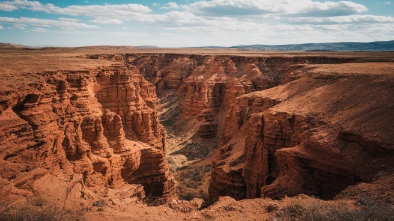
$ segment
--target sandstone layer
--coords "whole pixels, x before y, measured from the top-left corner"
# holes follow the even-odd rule
[[[239,199],[261,197],[281,198],[286,195],[294,195],[303,193],[328,199],[333,197],[346,187],[361,181],[370,181],[374,175],[383,168],[371,167],[362,171],[352,168],[360,168],[364,158],[386,165],[391,156],[391,135],[387,135],[383,143],[375,144],[375,138],[365,138],[366,132],[371,130],[360,131],[361,125],[354,123],[363,114],[375,116],[374,110],[393,101],[387,96],[373,107],[366,105],[373,100],[370,96],[364,101],[357,98],[355,102],[350,99],[358,96],[357,89],[348,85],[364,85],[363,90],[379,91],[383,89],[382,85],[369,85],[370,81],[376,79],[367,72],[358,70],[356,74],[342,73],[341,67],[348,71],[347,65],[369,62],[390,62],[390,59],[376,58],[321,56],[270,56],[254,57],[218,55],[152,54],[117,54],[117,59],[137,68],[145,78],[155,85],[159,96],[174,90],[181,102],[181,117],[172,121],[179,128],[179,122],[189,121],[191,126],[182,127],[191,133],[176,144],[178,148],[173,154],[185,153],[201,147],[211,152],[218,148],[213,159],[212,179],[209,190],[211,202],[216,201],[219,196],[229,196]],[[372,152],[387,148],[385,157],[368,157],[370,148]],[[316,67],[334,67],[340,70],[315,72]],[[185,154],[188,159],[199,159],[198,155]],[[187,170],[191,173],[200,170],[200,166]],[[391,81],[390,76],[378,76],[381,82],[384,77]],[[327,136],[329,140],[320,141],[320,136]],[[383,113],[390,119],[390,109]],[[390,91],[391,82],[384,87]],[[377,125],[375,121],[368,121],[370,125]],[[389,130],[380,134],[392,134]],[[341,119],[334,122],[337,117]]]
[[[393,65],[392,53],[330,53],[290,54],[231,51],[221,54],[217,51],[190,52],[161,49],[144,51],[128,48],[91,48],[69,49],[20,49],[0,54],[0,75],[4,81],[0,88],[0,212],[26,202],[39,212],[47,205],[53,205],[65,214],[70,209],[83,212],[89,220],[126,219],[130,220],[191,219],[205,220],[274,219],[286,220],[286,213],[291,219],[310,220],[318,209],[338,214],[338,206],[360,213],[371,208],[383,215],[381,208],[391,212],[394,199],[392,194],[394,134]],[[215,204],[200,211],[203,202],[197,198],[190,202],[174,199],[175,188],[180,198],[189,200],[196,196]],[[161,204],[167,200],[168,206],[148,207],[141,203]],[[335,200],[324,201],[316,198]]]
[[[227,113],[225,128],[214,160],[210,193],[211,200],[216,201],[220,195],[228,195],[237,199],[261,197],[280,198],[303,193],[320,197],[324,199],[331,199],[348,186],[361,182],[370,182],[377,173],[393,168],[394,133],[389,127],[394,124],[393,112],[393,79],[391,75],[381,75],[378,80],[373,76],[366,74],[361,75],[329,73],[331,74],[311,73],[297,80],[264,91],[252,93],[238,97],[236,102]]]
[[[66,191],[64,197],[60,194],[59,202],[70,207],[82,200],[94,200],[90,195],[107,192],[108,188],[119,190],[129,185],[129,195],[141,200],[146,196],[153,197],[171,198],[173,194],[173,184],[166,160],[164,130],[157,118],[155,87],[145,80],[138,72],[121,65],[77,71],[50,71],[26,74],[39,79],[37,83],[33,82],[27,87],[17,91],[2,91],[2,106],[0,120],[1,166],[2,188],[8,191],[8,197],[23,200],[38,194],[48,201],[55,194],[46,191],[48,185],[58,186],[69,183],[60,192]],[[72,192],[72,197],[67,196]]]

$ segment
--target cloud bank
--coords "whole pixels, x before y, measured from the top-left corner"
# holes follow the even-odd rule
[[[0,11],[10,14],[15,11],[30,11],[44,15],[59,16],[55,19],[40,17],[18,17],[6,16],[0,17],[0,23],[1,27],[38,31],[73,30],[79,29],[78,33],[95,29],[104,33],[114,32],[126,36],[141,33],[155,34],[162,37],[169,36],[185,39],[191,36],[202,36],[205,41],[210,40],[205,44],[215,44],[222,43],[230,45],[242,38],[251,43],[268,43],[266,42],[279,43],[285,41],[295,43],[306,41],[310,42],[335,40],[342,36],[342,40],[350,39],[352,35],[357,41],[371,39],[378,29],[380,35],[389,38],[394,36],[394,17],[368,14],[368,7],[351,1],[274,0],[207,0],[184,4],[169,2],[162,4],[159,11],[142,4],[71,5],[66,7],[61,7],[54,4],[43,4],[38,1],[18,0],[0,2]],[[219,36],[225,36],[225,41],[215,40]],[[122,30],[132,30],[132,32],[126,32]],[[211,41],[207,36],[212,36]]]

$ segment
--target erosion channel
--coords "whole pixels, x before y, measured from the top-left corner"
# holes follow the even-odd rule
[[[151,54],[123,54],[122,59],[128,66],[137,68],[144,77],[155,86],[160,101],[159,110],[160,121],[166,129],[166,150],[171,173],[175,176],[177,195],[182,199],[189,200],[197,196],[210,203],[215,202],[219,196],[230,196],[236,199],[267,197],[278,199],[303,193],[325,199],[332,199],[345,188],[361,181],[372,181],[373,176],[382,170],[392,167],[392,132],[388,128],[386,140],[383,133],[377,133],[389,125],[387,121],[393,122],[392,107],[387,105],[391,102],[393,89],[388,82],[393,78],[385,78],[384,83],[373,82],[374,77],[362,72],[354,74],[343,73],[341,68],[348,68],[355,64],[362,63],[376,62],[376,58],[336,56],[260,56],[255,57],[215,55]],[[388,95],[381,97],[367,92],[359,94],[368,90],[373,90]],[[339,71],[315,71],[326,67],[337,67]],[[385,123],[377,124],[373,117],[385,117]],[[391,62],[383,59],[377,62]],[[383,99],[383,102],[370,102]]]
[[[0,87],[0,208],[16,207],[17,203],[33,203],[34,210],[43,210],[42,205],[52,205],[63,211],[82,211],[92,220],[102,215],[109,219],[119,216],[139,218],[140,214],[146,215],[153,211],[160,216],[179,217],[179,212],[190,212],[204,220],[234,212],[234,217],[242,216],[243,206],[259,204],[254,211],[256,216],[261,216],[264,207],[285,202],[273,200],[304,194],[309,196],[308,200],[351,200],[364,197],[365,193],[389,204],[393,203],[392,185],[394,166],[394,97],[393,52],[338,53],[334,52],[282,53],[267,52],[204,50],[197,53],[184,50],[112,48],[103,48],[2,49],[0,64],[0,77],[4,80]],[[188,207],[188,202],[174,209],[173,201],[203,199],[207,208],[199,211],[201,205]],[[228,196],[237,200],[252,199],[256,201],[236,201],[221,196]],[[156,210],[145,205],[161,206]],[[266,212],[265,217],[277,216]],[[234,206],[220,208],[227,203]]]

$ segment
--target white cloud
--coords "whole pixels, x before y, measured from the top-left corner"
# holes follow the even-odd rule
[[[101,24],[121,24],[125,23],[123,21],[119,19],[103,18],[97,18],[89,21],[91,22]]]
[[[296,20],[300,17],[323,18],[329,18],[340,15],[351,15],[368,10],[365,6],[348,1],[331,2],[333,1],[318,2],[311,0],[281,0],[274,3],[270,0],[222,0],[200,1],[183,5],[179,5],[174,2],[169,2],[162,8],[173,10],[162,14],[152,14],[149,8],[140,4],[100,5],[73,5],[63,8],[50,4],[42,4],[37,1],[16,0],[12,1],[5,1],[4,4],[15,7],[53,14],[61,14],[71,16],[83,16],[92,17],[88,22],[99,24],[122,24],[130,22],[135,22],[146,25],[156,25],[162,27],[203,27],[208,29],[213,27],[224,28],[236,24],[244,27],[248,25],[252,27],[258,26],[262,23],[284,22],[285,18],[290,16]],[[59,19],[60,22],[67,23],[90,25],[79,23],[77,19],[66,18]]]
[[[43,28],[35,28],[31,30],[34,32],[48,32],[48,30]]]
[[[264,14],[268,12],[275,12],[279,11],[278,4],[267,4],[267,1],[257,1],[247,0],[243,1],[239,0],[230,1],[218,0],[214,0],[212,1],[201,1],[185,6],[189,11],[193,13],[198,15],[213,16],[223,16],[246,15],[255,15]]]
[[[17,23],[13,25],[15,26],[14,27],[17,29],[21,29],[20,30],[26,29],[24,28],[28,25]]]
[[[78,15],[97,17],[113,17],[128,16],[140,14],[145,14],[151,12],[149,8],[145,6],[137,4],[123,4],[119,5],[92,5],[84,6],[74,5],[63,8],[55,7],[57,6],[51,7],[45,7],[45,11],[49,13],[65,14],[69,15],[80,16]]]
[[[12,1],[5,1],[0,4],[3,4],[5,6],[10,7],[8,8],[13,10],[7,10],[9,11],[13,11],[19,8],[23,9],[27,9],[36,11],[40,11],[43,7],[43,6],[40,2],[36,1],[20,0],[16,0]],[[52,4],[48,4],[48,5],[52,5],[53,6]],[[1,6],[0,8],[1,10]]]
[[[161,8],[165,9],[180,9],[181,8],[177,3],[173,2],[169,2],[166,4],[167,5]]]
[[[394,16],[386,16],[366,15],[367,8],[360,4],[350,1],[308,0],[218,0],[188,1],[184,4],[172,2],[164,3],[152,3],[152,5],[166,10],[160,13],[155,13],[148,7],[138,4],[76,5],[61,7],[51,4],[43,4],[37,1],[14,0],[0,2],[0,10],[9,11],[19,9],[43,12],[49,14],[55,14],[64,18],[53,19],[0,17],[0,23],[6,24],[4,28],[25,28],[25,30],[46,31],[53,33],[69,33],[75,35],[94,35],[98,40],[100,35],[113,35],[112,42],[122,37],[129,42],[141,41],[145,44],[158,44],[148,42],[165,42],[179,47],[182,41],[184,46],[201,45],[230,45],[258,43],[262,44],[295,43],[325,41],[351,41],[374,39],[379,32],[379,38],[393,39],[394,33]],[[114,24],[110,26],[101,24]]]
[[[7,12],[13,11],[17,9],[17,7],[11,4],[9,4],[6,2],[0,2],[0,11],[9,11]]]
[[[347,15],[351,15],[367,11],[368,9],[363,5],[354,3],[350,1],[341,1],[339,2],[313,2],[312,7],[309,7],[304,10],[306,11],[301,11],[301,14],[314,17],[314,16],[319,17],[343,16]]]
[[[148,36],[148,34],[144,32],[140,32],[122,31],[89,31],[71,30],[62,30],[58,31],[55,31],[56,33],[67,34],[89,35],[103,35],[114,36],[133,37],[144,37]]]
[[[74,18],[58,18],[58,20],[62,21],[75,22],[79,22],[79,20]]]
[[[339,24],[368,24],[389,23],[394,23],[394,17],[388,16],[363,15],[352,15],[354,16],[349,16],[331,17],[323,18],[319,17],[313,18],[296,18],[288,19],[287,21],[288,23],[309,24],[318,24],[322,25]]]
[[[236,16],[272,14],[303,14],[309,16],[335,16],[356,14],[367,10],[366,6],[349,1],[343,1],[335,2],[329,1],[321,2],[309,0],[282,0],[274,2],[270,0],[213,0],[211,1],[201,1],[184,6],[190,11],[198,15],[213,16]]]
[[[22,25],[26,26],[27,25],[45,27],[58,27],[64,29],[76,29],[80,28],[89,29],[93,29],[98,28],[98,26],[85,24],[86,23],[79,23],[79,22],[61,19],[55,20],[46,19],[32,18],[24,17],[18,18],[4,17],[0,17],[0,22],[5,23],[9,23],[21,26]]]
[[[50,3],[46,4],[42,4],[38,1],[18,0],[12,1],[6,1],[0,4],[0,9],[4,8],[10,11],[15,10],[19,8],[24,9],[35,11],[39,11],[51,14],[63,14],[77,16],[81,15],[86,16],[107,16],[107,17],[116,15],[123,16],[137,14],[144,14],[152,11],[147,7],[139,4],[124,4],[114,5],[110,4],[100,5],[73,5],[66,7],[62,8]]]
[[[0,26],[0,30],[4,29],[4,27],[2,26]]]
[[[388,5],[392,4],[390,3],[392,2],[383,2],[383,4]]]
[[[154,14],[147,16],[139,18],[136,20],[142,23],[163,26],[194,26],[198,25],[209,26],[215,24],[219,20],[210,20],[210,21],[203,17],[197,16],[187,12],[176,11],[172,11],[164,14]]]

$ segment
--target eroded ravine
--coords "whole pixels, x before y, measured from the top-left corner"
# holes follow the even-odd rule
[[[137,67],[144,76],[157,87],[158,95],[163,103],[161,119],[167,130],[167,144],[168,158],[178,184],[178,196],[183,199],[190,199],[196,197],[207,199],[207,185],[210,184],[209,193],[211,202],[221,195],[228,195],[238,199],[265,196],[275,198],[302,193],[327,198],[331,198],[348,186],[363,180],[368,181],[372,177],[363,177],[353,169],[357,164],[347,167],[328,164],[314,166],[318,152],[314,151],[311,156],[306,154],[305,146],[310,147],[311,131],[332,130],[344,130],[338,127],[332,128],[325,118],[316,117],[316,112],[295,113],[293,109],[281,111],[270,111],[282,102],[302,93],[312,93],[334,83],[341,84],[341,78],[336,76],[310,77],[308,64],[338,64],[350,62],[357,62],[357,58],[305,57],[281,58],[276,57],[264,58],[250,58],[230,56],[207,56],[164,54],[160,55],[138,55],[124,54],[126,63]],[[280,181],[289,166],[290,161],[300,165],[296,170],[294,179],[299,179],[295,183]],[[294,151],[303,150],[303,155],[297,157],[297,161],[284,156],[280,150],[292,147]],[[263,91],[270,88],[277,89],[274,96],[262,96],[253,91]],[[335,152],[332,158],[341,158],[338,162],[350,162],[346,156]],[[375,168],[367,173],[374,174],[380,169]],[[331,134],[333,142],[340,142]],[[321,110],[320,113],[329,113],[329,110]],[[288,91],[283,91],[283,87],[288,87]],[[245,94],[251,94],[252,98],[248,98]],[[303,166],[304,161],[310,162]],[[359,157],[364,158],[361,152]],[[296,85],[293,90],[292,85]]]
[[[222,134],[226,113],[236,97],[246,93],[271,87],[280,83],[285,75],[293,74],[300,68],[290,63],[290,67],[278,67],[279,61],[274,61],[270,64],[266,64],[266,59],[245,59],[244,64],[242,58],[223,56],[158,55],[138,56],[134,58],[130,55],[125,55],[130,63],[139,67],[140,71],[152,82],[156,82],[158,95],[163,103],[161,120],[167,131],[167,151],[169,161],[177,181],[178,196],[182,199],[190,199],[194,197],[200,197],[208,202],[208,187],[211,180],[211,170],[214,153],[218,146],[219,138]]]
[[[356,62],[371,62],[361,66],[373,71],[374,62],[355,57],[293,56],[248,56],[169,54],[104,54],[81,56],[90,60],[113,61],[116,65],[73,71],[46,71],[22,74],[35,80],[17,90],[2,91],[0,125],[2,129],[1,140],[2,186],[9,190],[4,199],[21,199],[37,194],[49,201],[54,199],[69,208],[80,205],[84,207],[100,200],[119,206],[144,199],[149,204],[158,198],[174,199],[174,192],[181,199],[202,198],[207,202],[214,202],[221,196],[230,196],[236,199],[267,197],[277,199],[302,193],[328,199],[346,195],[344,189],[361,181],[371,182],[376,174],[393,169],[393,97],[393,76],[382,68],[376,68],[376,75],[352,68]],[[380,65],[391,67],[389,61],[379,60]],[[53,188],[46,188],[48,183],[53,184]]]
[[[350,76],[339,76],[334,73],[320,74],[309,68],[309,64],[345,64],[349,62],[359,62],[356,58],[344,59],[323,57],[295,58],[246,58],[223,56],[146,55],[136,58],[130,55],[125,55],[131,63],[138,66],[151,82],[155,82],[165,106],[172,102],[175,106],[170,105],[169,109],[177,110],[175,117],[170,114],[162,118],[170,137],[169,142],[169,160],[175,167],[179,196],[185,200],[196,196],[207,200],[206,187],[209,182],[209,201],[214,202],[221,196],[230,196],[236,199],[263,197],[278,198],[303,193],[330,200],[347,187],[362,181],[370,182],[374,175],[383,169],[379,164],[392,168],[390,159],[392,155],[390,139],[383,143],[368,135],[369,131],[364,131],[350,122],[363,118],[362,126],[367,128],[376,123],[363,116],[372,109],[387,108],[386,104],[391,102],[389,95],[379,106],[372,107],[368,102],[376,98],[365,99],[365,103],[358,101],[356,109],[353,98],[359,93],[360,87],[367,79]],[[365,87],[376,87],[375,91],[384,91],[386,95],[392,93],[388,83],[386,88],[378,84],[372,84]],[[349,130],[354,139],[345,137]],[[146,64],[159,64],[147,69]]]

